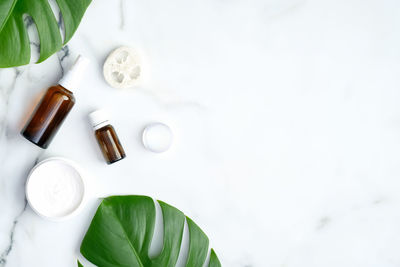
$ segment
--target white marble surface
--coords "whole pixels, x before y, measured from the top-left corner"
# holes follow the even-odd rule
[[[196,221],[208,235],[224,266],[319,267],[389,267],[400,266],[400,90],[400,2],[396,0],[220,0],[170,1],[94,0],[76,34],[67,47],[41,64],[0,71],[0,266],[15,267],[69,267],[74,266],[81,240],[101,197],[114,194],[144,194],[167,202],[179,208]],[[54,155],[67,157],[80,163],[92,176],[92,195],[82,214],[61,224],[40,219],[25,203],[24,186],[27,174],[37,161]],[[74,92],[78,102],[48,150],[43,151],[22,138],[19,132],[34,101],[49,86],[56,82],[78,54],[84,54],[93,62],[81,90]],[[110,88],[102,78],[101,66],[108,53],[120,45],[129,45],[140,49],[147,62],[146,79],[141,87],[123,91]],[[112,110],[114,124],[128,154],[127,159],[108,167],[102,159],[86,116],[95,106]],[[158,155],[145,151],[139,140],[139,133],[146,123],[161,121],[171,125],[177,140],[169,152]]]

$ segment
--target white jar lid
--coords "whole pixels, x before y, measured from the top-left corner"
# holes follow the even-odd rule
[[[26,194],[27,200],[32,209],[39,215],[44,218],[55,221],[63,220],[78,213],[84,203],[86,192],[86,188],[84,179],[79,167],[73,162],[67,159],[56,157],[51,157],[39,163],[31,170],[26,183]]]
[[[173,134],[169,126],[165,125],[167,124],[157,122],[147,125],[143,131],[142,137],[142,141],[145,148],[150,151],[157,153],[161,153],[167,151],[170,147],[173,141]]]

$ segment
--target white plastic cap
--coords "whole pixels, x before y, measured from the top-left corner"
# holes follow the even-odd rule
[[[167,151],[170,147],[173,141],[173,134],[169,126],[165,124],[157,122],[158,123],[153,123],[146,126],[142,134],[142,141],[145,148],[150,151],[157,153],[161,153]]]
[[[86,70],[90,62],[90,60],[80,55],[79,55],[76,60],[72,67],[67,71],[59,82],[60,85],[69,90],[74,90],[78,88],[82,79],[83,79]]]
[[[99,109],[89,114],[89,119],[92,126],[95,130],[96,130],[109,124],[109,115],[105,110]]]

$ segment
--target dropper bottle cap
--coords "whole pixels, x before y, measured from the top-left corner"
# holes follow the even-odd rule
[[[93,128],[96,130],[101,128],[109,124],[109,120],[110,116],[109,116],[108,112],[102,109],[100,109],[95,111],[94,111],[89,114],[89,119]]]
[[[76,60],[72,67],[66,72],[59,82],[59,85],[69,90],[73,91],[78,88],[83,78],[90,61],[88,58],[84,57],[81,55],[79,55]]]

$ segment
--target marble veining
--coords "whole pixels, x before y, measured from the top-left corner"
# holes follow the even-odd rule
[[[68,59],[68,58],[70,54],[68,45],[65,45],[57,54],[59,61],[59,63],[61,71],[61,78],[64,74],[65,70],[64,64],[64,60]]]
[[[125,16],[124,9],[125,3],[124,5],[124,0],[120,0],[120,24],[119,28],[120,30],[124,30],[125,22]]]
[[[27,208],[28,204],[26,197],[24,197],[24,202],[22,210],[17,214],[12,223],[12,226],[9,232],[9,242],[7,246],[4,251],[0,254],[0,266],[6,266],[7,260],[8,255],[9,255],[13,248],[14,242],[14,236],[18,226],[19,220],[23,215]],[[39,156],[36,158],[31,166],[35,166],[39,161]]]
[[[19,219],[23,214],[25,211],[28,204],[26,198],[25,199],[25,203],[23,209],[14,220],[10,231],[9,238],[9,244],[5,251],[1,253],[0,258],[0,266],[5,266],[7,262],[7,257],[13,248],[14,240],[14,234],[16,230],[18,223]]]
[[[0,139],[7,138],[7,127],[6,122],[7,124],[7,118],[8,110],[10,102],[10,98],[18,78],[22,72],[22,71],[17,68],[14,68],[14,73],[11,84],[8,86],[0,87],[2,94],[2,102],[3,109],[2,116],[0,120]]]

